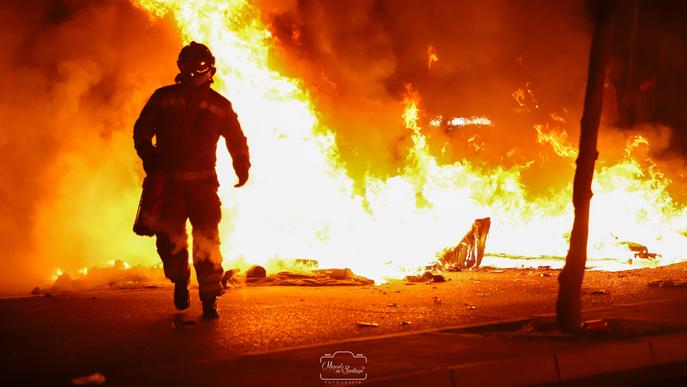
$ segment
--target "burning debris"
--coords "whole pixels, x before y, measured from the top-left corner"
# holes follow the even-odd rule
[[[404,278],[410,283],[419,282],[433,283],[442,282],[446,282],[446,278],[442,275],[433,273],[436,271],[458,271],[471,268],[475,270],[478,269],[482,261],[491,223],[491,218],[482,218],[474,221],[470,230],[456,246],[442,252],[438,262],[426,267],[427,271],[420,275],[408,275]]]
[[[405,280],[412,284],[420,282],[433,283],[439,283],[446,282],[446,278],[442,275],[433,273],[436,271],[459,271],[470,268],[474,269],[478,269],[484,254],[486,243],[486,238],[488,234],[491,222],[490,218],[482,218],[474,221],[470,230],[455,247],[443,251],[438,262],[426,267],[426,271],[420,275],[409,275],[405,276]],[[494,272],[504,272],[502,270]]]
[[[266,270],[262,266],[254,265],[246,271],[243,275],[239,274],[239,269],[233,269],[225,272],[222,281],[223,286],[226,288],[238,287],[244,284],[251,286],[355,286],[374,285],[374,281],[364,277],[356,275],[348,268],[342,269],[317,269],[293,271],[282,271],[272,275],[267,275]]]
[[[264,281],[261,281],[260,285],[291,286],[353,286],[374,285],[374,281],[354,274],[350,269],[319,269],[309,273],[303,273],[281,272],[269,277],[266,277]]]
[[[374,285],[374,281],[355,274],[349,269],[317,269],[317,261],[313,260],[300,259],[279,261],[275,266],[283,270],[269,276],[264,266],[254,265],[250,267],[243,273],[237,268],[226,270],[223,275],[221,283],[225,289],[247,286],[355,286]],[[74,276],[59,270],[53,278],[53,284],[44,288],[36,286],[31,290],[30,295],[51,295],[55,293],[86,290],[154,288],[170,285],[165,277],[160,265],[145,267],[139,265],[132,267],[119,259],[104,267],[83,268]]]
[[[655,259],[660,256],[660,254],[649,252],[648,247],[638,243],[632,242],[622,242],[622,244],[626,245],[630,251],[634,252],[634,257],[644,259]]]
[[[490,228],[491,222],[491,218],[484,218],[475,220],[470,230],[462,239],[460,243],[454,247],[443,252],[441,256],[440,261],[445,270],[452,271],[462,270],[464,268],[479,267],[484,255],[487,236]]]
[[[174,313],[172,316],[172,327],[175,329],[180,329],[191,328],[197,326],[197,322],[193,319],[189,319],[185,313]]]
[[[53,284],[43,289],[36,287],[31,291],[31,295],[47,294],[58,292],[103,289],[136,289],[162,286],[168,283],[164,276],[161,267],[157,265],[146,267],[139,265],[131,267],[125,262],[120,260],[114,260],[109,265],[99,267],[83,268],[76,274],[72,276],[59,270],[55,276]]]

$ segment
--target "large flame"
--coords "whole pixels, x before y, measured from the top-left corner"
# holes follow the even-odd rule
[[[493,219],[487,249],[494,265],[521,264],[517,261],[498,260],[498,257],[562,257],[566,254],[572,221],[571,186],[533,200],[528,198],[520,174],[529,164],[487,170],[464,161],[441,165],[431,153],[423,129],[420,97],[409,84],[403,99],[405,107],[402,120],[413,141],[398,175],[387,179],[366,176],[363,195],[354,193],[354,182],[340,163],[333,133],[323,126],[307,92],[301,84],[270,69],[268,55],[271,33],[261,22],[258,10],[246,0],[220,1],[138,0],[138,5],[157,16],[173,14],[184,42],[194,40],[209,44],[218,60],[217,89],[232,101],[249,140],[253,163],[249,185],[237,191],[230,186],[234,176],[224,147],[219,146],[218,171],[222,185],[224,220],[222,225],[223,253],[226,261],[265,264],[282,259],[299,258],[317,259],[321,266],[349,267],[357,273],[376,279],[395,277],[431,262],[442,249],[456,245],[475,219],[489,216]],[[669,182],[655,167],[647,170],[631,158],[633,148],[647,145],[646,139],[634,138],[628,146],[625,160],[615,164],[600,163],[594,182],[589,253],[596,266],[609,269],[623,267],[631,254],[627,244],[643,244],[662,255],[656,262],[663,264],[678,260],[686,247],[687,213],[665,193]],[[577,151],[569,142],[560,115],[552,115],[552,124],[537,124],[533,132],[543,147],[551,146],[557,155],[573,163]],[[529,84],[513,93],[518,108],[541,108]],[[453,125],[494,125],[488,117],[478,116],[452,120]],[[437,60],[436,52],[430,45],[428,67]]]

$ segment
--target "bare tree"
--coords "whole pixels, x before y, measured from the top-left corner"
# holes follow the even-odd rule
[[[581,290],[587,256],[590,202],[592,195],[591,185],[593,177],[595,163],[598,156],[597,145],[598,129],[602,110],[604,82],[610,41],[610,30],[611,2],[602,0],[589,3],[595,23],[592,39],[585,98],[581,126],[578,157],[576,163],[573,191],[573,200],[575,215],[570,240],[570,246],[566,259],[566,264],[559,277],[559,293],[556,307],[558,328],[562,331],[567,332],[576,331],[580,327],[581,305]]]

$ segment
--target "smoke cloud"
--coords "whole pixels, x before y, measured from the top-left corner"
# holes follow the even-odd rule
[[[49,283],[51,274],[58,268],[72,273],[84,266],[101,265],[104,261],[120,259],[132,263],[157,263],[152,240],[137,238],[131,230],[139,193],[142,170],[134,152],[131,137],[133,123],[141,107],[154,88],[171,82],[175,74],[175,61],[180,43],[173,27],[165,21],[152,24],[144,12],[123,1],[42,1],[5,1],[0,4],[0,39],[4,44],[0,56],[0,115],[3,128],[0,134],[0,201],[3,207],[0,223],[0,244],[3,248],[3,267],[0,271],[0,294],[26,293],[34,286]]]
[[[533,196],[570,184],[574,170],[571,160],[558,157],[548,148],[538,144],[534,124],[548,125],[549,129],[567,132],[569,143],[576,148],[583,102],[592,27],[590,12],[584,1],[576,0],[554,2],[537,0],[515,2],[504,0],[472,1],[364,0],[343,2],[302,0],[277,2],[264,0],[262,8],[279,43],[277,52],[285,71],[305,80],[316,99],[324,120],[337,134],[338,146],[351,174],[359,178],[368,173],[380,176],[395,174],[403,162],[410,143],[410,133],[401,123],[401,103],[406,84],[412,84],[422,98],[421,105],[425,120],[423,127],[435,155],[446,163],[464,159],[484,167],[529,165],[522,172],[523,181]],[[636,113],[624,111],[623,100],[635,101],[639,96],[624,96],[617,66],[626,66],[632,7],[627,5],[618,10],[613,43],[610,79],[619,88],[608,93],[600,146],[608,161],[615,161],[624,154],[624,145],[633,135],[642,134],[651,141],[651,157],[675,180],[684,180],[680,172],[684,161],[667,150],[681,148],[683,134],[645,120],[620,130],[616,126],[624,115]],[[668,1],[652,9],[649,2],[641,2],[639,19],[642,24],[637,50],[651,48],[649,43],[664,40],[684,48],[685,41],[675,42],[673,27],[656,28],[661,15],[678,13],[679,2]],[[446,117],[487,115],[495,122],[494,127],[466,128],[451,131],[429,127],[427,120],[438,115]],[[662,68],[639,54],[633,63],[646,77],[654,66],[661,80]],[[525,106],[520,106],[512,96],[517,89],[525,93]],[[429,45],[437,53],[438,61],[428,68]],[[671,86],[663,99],[673,101],[675,87]],[[638,88],[646,79],[631,75]],[[684,198],[684,190],[674,188],[671,193]],[[679,120],[662,120],[669,125]],[[670,77],[676,78],[674,65]]]
[[[347,2],[301,0],[285,12],[283,3],[267,16],[284,53],[285,71],[305,79],[314,94],[325,122],[337,133],[338,145],[350,174],[359,178],[368,173],[379,176],[392,175],[401,167],[410,144],[410,134],[401,121],[402,97],[408,83],[419,93],[425,121],[423,126],[433,152],[443,163],[466,159],[488,168],[498,165],[509,167],[535,161],[522,175],[534,195],[571,181],[573,170],[569,161],[538,154],[546,151],[537,142],[533,124],[550,122],[550,113],[565,117],[571,143],[576,143],[577,122],[581,109],[592,26],[582,1],[553,2],[541,1],[514,2],[501,0],[471,2],[370,0]],[[428,126],[428,120],[439,115],[448,118],[486,115],[494,121],[495,127],[470,127],[449,131]],[[527,106],[519,106],[512,95],[517,89],[533,91]],[[437,52],[438,60],[429,69],[427,53],[430,46]],[[555,168],[565,173],[550,174]]]
[[[358,177],[368,172],[380,175],[394,174],[404,158],[410,136],[400,120],[402,94],[409,83],[420,93],[425,117],[487,115],[496,123],[493,128],[469,128],[448,132],[423,126],[435,153],[448,162],[465,159],[488,166],[512,166],[534,161],[523,173],[523,180],[534,194],[569,183],[573,170],[569,162],[548,154],[537,142],[533,124],[544,124],[567,131],[569,142],[576,147],[583,101],[592,26],[590,12],[585,1],[575,0],[553,2],[537,0],[515,2],[505,0],[471,1],[363,0],[346,2],[305,0],[276,2],[264,0],[264,10],[283,51],[285,71],[305,79],[316,98],[324,119],[338,133],[338,144],[350,171]],[[683,91],[687,72],[684,58],[687,42],[683,37],[684,26],[674,20],[687,12],[681,1],[667,0],[659,3],[639,1],[636,36],[632,37],[633,3],[620,3],[614,24],[609,77],[612,87],[605,99],[606,109],[601,141],[611,155],[624,152],[622,145],[631,135],[642,134],[651,139],[652,157],[677,180],[683,180],[681,151],[684,147],[685,114],[675,107],[687,99]],[[515,102],[512,93],[518,89],[531,92],[522,107]],[[437,52],[438,61],[428,70],[427,55],[429,45]],[[485,145],[476,153],[466,140],[474,136]],[[647,92],[642,90],[653,80],[655,87]],[[672,193],[685,196],[678,188]],[[629,49],[633,38],[637,47]],[[652,57],[641,52],[657,52]]]

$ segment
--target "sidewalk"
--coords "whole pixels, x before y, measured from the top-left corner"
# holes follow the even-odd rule
[[[352,385],[362,378],[367,386],[435,386],[439,387],[546,384],[563,382],[569,384],[588,382],[594,378],[606,378],[604,385],[624,377],[639,383],[641,376],[674,380],[687,380],[687,296],[668,300],[584,311],[585,320],[601,318],[608,322],[609,329],[589,333],[582,336],[566,336],[555,332],[553,315],[540,316],[477,326],[468,326],[344,341],[266,353],[259,353],[221,359],[122,371],[108,377],[108,385],[128,385],[285,386],[319,386],[336,383],[323,381],[320,377],[346,379],[337,383]],[[323,370],[322,362],[332,358],[332,364],[346,364],[358,373],[337,374],[333,368]]]

